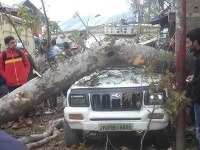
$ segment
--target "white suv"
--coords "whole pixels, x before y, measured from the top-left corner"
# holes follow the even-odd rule
[[[68,91],[67,96],[64,102],[65,107],[64,110],[64,140],[67,145],[78,144],[81,140],[83,136],[83,132],[88,134],[98,132],[98,133],[124,131],[124,132],[131,131],[142,133],[147,130],[150,131],[156,131],[156,143],[160,143],[156,146],[166,147],[169,143],[168,138],[169,140],[169,117],[161,107],[161,104],[165,102],[167,94],[166,90],[160,90],[155,93],[149,93],[151,83],[159,81],[159,76],[155,77],[146,77],[143,73],[141,69],[127,68],[117,68],[106,70],[84,77],[71,86]]]

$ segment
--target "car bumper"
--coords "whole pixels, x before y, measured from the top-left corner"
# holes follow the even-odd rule
[[[122,126],[122,127],[127,125],[131,126],[131,130],[136,131],[143,131],[148,129],[149,130],[159,130],[164,128],[168,125],[169,119],[168,115],[160,108],[158,108],[153,111],[153,109],[151,108],[144,108],[139,111],[93,111],[89,108],[77,107],[65,107],[64,112],[64,117],[65,119],[68,123],[71,129],[77,129],[89,131],[100,131],[100,127],[102,127],[102,125],[114,125],[118,126],[118,125]],[[164,116],[163,118],[159,119],[151,119],[151,121],[148,117],[150,113],[151,114],[152,110],[155,114],[163,114]],[[71,119],[69,116],[74,114],[77,115],[81,114],[84,117],[81,119]],[[119,131],[123,131],[123,128],[122,130]]]

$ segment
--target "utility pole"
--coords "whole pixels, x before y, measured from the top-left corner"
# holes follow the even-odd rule
[[[177,88],[177,92],[183,92],[185,89],[185,81],[186,77],[185,74],[185,70],[186,50],[186,0],[175,0],[176,18],[176,24],[175,37],[175,41],[176,61],[176,81],[178,85]],[[186,109],[182,109],[184,110],[180,111],[177,117],[176,124],[176,150],[185,150],[186,148],[186,139],[185,135],[186,127]]]

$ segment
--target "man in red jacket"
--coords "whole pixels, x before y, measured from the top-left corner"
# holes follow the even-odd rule
[[[0,74],[6,79],[9,91],[10,92],[11,92],[22,85],[26,83],[28,79],[28,75],[30,71],[30,64],[26,55],[22,49],[20,52],[22,56],[19,56],[19,54],[16,49],[16,43],[14,37],[10,36],[6,36],[8,37],[4,38],[5,45],[7,46],[6,53],[6,57],[4,61],[2,53],[0,56]]]
[[[26,55],[24,51],[16,52],[20,50],[18,50],[16,48],[16,44],[15,40],[13,36],[8,36],[4,38],[4,42],[7,47],[7,48],[4,55],[2,52],[0,55],[0,73],[5,79],[6,80],[9,92],[11,92],[22,85],[26,83],[28,79],[28,75],[30,71],[30,64]],[[19,124],[17,121],[12,128],[18,128]],[[19,119],[15,120],[18,121],[18,120]]]

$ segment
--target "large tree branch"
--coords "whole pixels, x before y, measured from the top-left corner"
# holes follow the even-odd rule
[[[140,55],[145,57],[142,57],[146,60],[142,62],[147,62],[147,58],[148,59],[152,59],[152,55],[155,53],[155,49],[145,46],[134,44],[128,44],[121,41],[117,41],[113,47],[108,47],[108,45],[104,43],[101,47],[95,45],[93,50],[87,50],[83,53],[79,53],[78,55],[74,56],[68,60],[63,63],[59,64],[55,70],[50,69],[43,73],[42,78],[37,78],[33,79],[19,88],[0,99],[0,120],[1,120],[0,124],[3,124],[14,119],[19,116],[24,112],[29,111],[33,106],[37,106],[39,104],[44,100],[50,97],[57,92],[68,87],[76,81],[81,78],[94,72],[98,69],[102,69],[106,67],[110,67],[110,65],[114,65],[117,63],[121,64],[125,63],[131,66],[135,60],[135,56]]]

